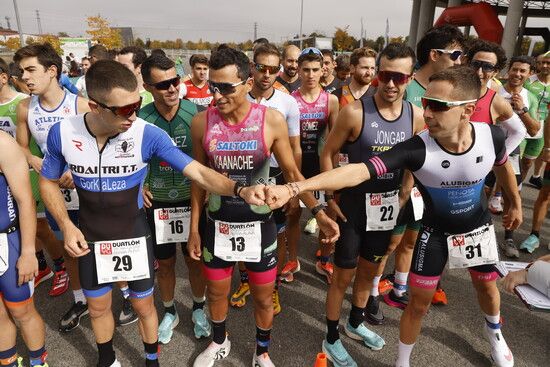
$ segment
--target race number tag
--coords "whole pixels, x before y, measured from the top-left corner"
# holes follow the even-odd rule
[[[188,242],[190,220],[191,208],[189,207],[178,207],[176,208],[162,208],[154,210],[154,217],[156,241],[157,245],[169,243],[182,242]]]
[[[76,189],[61,189],[61,192],[63,196],[65,204],[67,210],[79,210],[79,198]]]
[[[339,153],[338,156],[338,162],[340,167],[344,166],[348,164],[349,164],[349,158],[348,154],[344,153]]]
[[[145,237],[141,237],[132,239],[108,241],[101,241],[93,243],[97,273],[97,280],[99,284],[121,281],[133,281],[148,278],[150,277],[149,266],[149,262]]]
[[[312,193],[317,200],[319,204],[326,204],[325,196],[325,192],[323,191],[312,191]],[[306,208],[305,204],[300,200],[300,204],[299,202],[301,208]]]
[[[261,259],[261,222],[257,221],[255,222],[233,223],[219,221],[215,221],[215,230],[214,255],[225,261],[259,262]]]
[[[7,234],[5,233],[0,233],[0,275],[4,274],[8,269],[9,267],[9,248]]]
[[[397,221],[397,217],[399,213],[399,201],[398,190],[396,190],[383,193],[366,193],[366,231],[383,231],[392,230],[395,226]]]
[[[417,221],[421,220],[423,216],[424,208],[424,204],[422,196],[420,192],[417,187],[413,187],[411,191],[411,195],[410,195],[412,203],[414,216],[414,220]]]
[[[511,155],[508,157],[513,168],[515,176],[521,174],[520,165],[520,155],[518,154],[513,154],[515,155]]]
[[[499,261],[496,238],[493,224],[483,226],[473,231],[464,234],[450,235],[447,240],[449,259],[449,269],[466,268],[480,265],[491,264],[495,264]]]

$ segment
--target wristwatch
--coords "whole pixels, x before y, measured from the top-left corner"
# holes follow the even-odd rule
[[[518,115],[522,115],[528,112],[529,110],[528,108],[524,106],[519,112],[518,110]]]
[[[325,205],[323,204],[319,204],[312,208],[311,207],[311,212],[314,217],[322,210],[325,210]]]

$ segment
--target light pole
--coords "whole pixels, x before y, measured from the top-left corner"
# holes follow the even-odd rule
[[[24,46],[24,42],[23,37],[21,26],[19,14],[16,0],[13,0],[15,13],[16,17],[17,24],[20,40],[20,46],[22,47]]]
[[[301,50],[302,48],[302,42],[303,42],[302,38],[302,34],[303,18],[303,10],[304,0],[301,0],[301,7],[300,24],[299,41],[299,46]]]

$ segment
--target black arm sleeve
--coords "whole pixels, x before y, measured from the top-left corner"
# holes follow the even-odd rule
[[[507,160],[507,153],[506,149],[505,142],[506,137],[504,132],[499,126],[489,125],[492,137],[495,153],[495,161],[494,165],[499,166],[505,164]]]
[[[393,148],[374,157],[365,163],[369,171],[371,177],[375,177],[397,169],[407,169],[413,172],[421,168],[424,163],[426,154],[426,147],[424,142],[419,136],[415,136],[410,139],[397,144]]]

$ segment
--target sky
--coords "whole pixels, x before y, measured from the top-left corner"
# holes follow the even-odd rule
[[[276,43],[281,43],[299,33],[300,21],[300,0],[274,0],[270,1],[250,0],[162,0],[153,1],[133,0],[17,0],[23,32],[34,34],[39,33],[35,11],[39,10],[43,32],[56,34],[63,31],[72,36],[85,36],[86,25],[86,17],[99,14],[108,20],[112,26],[128,26],[133,28],[135,37],[164,40],[180,38],[185,41],[202,39],[206,41],[219,42],[239,42],[254,38],[254,23],[257,22],[257,37],[265,37]],[[347,27],[350,34],[359,38],[362,17],[367,38],[375,38],[385,33],[387,18],[390,26],[389,37],[404,36],[409,34],[412,0],[303,0],[304,5],[303,22],[303,33],[309,34],[315,31],[331,36],[337,27],[343,28]],[[0,0],[0,25],[7,27],[5,16],[10,17],[11,28],[16,30],[16,24],[13,0]],[[549,19],[529,19],[527,26],[548,26]],[[441,13],[442,9],[436,9],[436,18]]]

